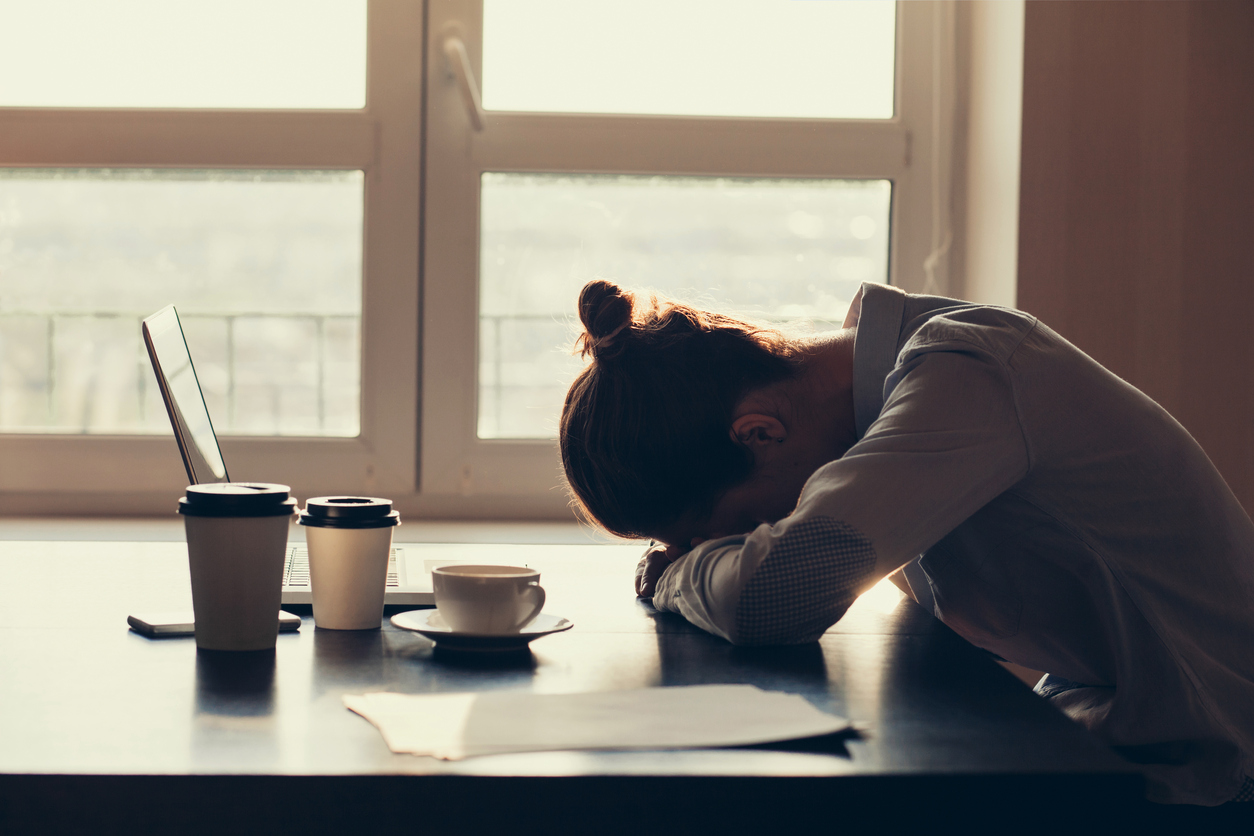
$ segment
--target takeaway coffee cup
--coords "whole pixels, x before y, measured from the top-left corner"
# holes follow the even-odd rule
[[[540,612],[545,602],[545,590],[538,584],[540,573],[529,568],[491,565],[450,565],[433,569],[433,583],[436,605],[442,619],[454,631],[476,634],[497,635],[516,633],[533,620]]]
[[[306,535],[315,625],[320,628],[347,630],[378,629],[381,625],[393,529],[399,522],[399,513],[393,510],[390,500],[366,497],[336,496],[309,499],[298,521],[307,528]]]
[[[240,651],[274,649],[278,632],[282,581],[289,524],[296,505],[286,485],[259,483],[210,483],[188,486],[179,503],[179,513],[184,516],[195,618],[195,639],[199,649]]]

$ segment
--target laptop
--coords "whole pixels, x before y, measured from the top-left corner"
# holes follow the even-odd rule
[[[215,433],[178,316],[174,306],[168,306],[142,321],[141,331],[173,429],[190,484],[230,481],[226,464]],[[468,547],[460,544],[425,544],[421,546],[393,546],[389,563],[384,606],[434,606],[431,571],[438,566],[475,560]],[[304,543],[288,543],[281,603],[285,605],[312,605],[307,551]]]

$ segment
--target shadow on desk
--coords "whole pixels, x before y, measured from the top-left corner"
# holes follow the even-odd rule
[[[846,743],[863,739],[862,733],[854,727],[837,733],[795,740],[743,746],[738,748],[814,754],[832,755],[851,759],[851,754]]]
[[[267,716],[273,713],[276,655],[274,651],[239,652],[197,650],[195,668],[196,713],[239,716]]]

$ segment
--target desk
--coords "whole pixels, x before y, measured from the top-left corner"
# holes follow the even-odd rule
[[[523,559],[542,572],[549,612],[574,620],[574,630],[538,640],[522,662],[465,664],[437,657],[424,637],[390,627],[370,632],[318,631],[307,614],[299,634],[281,635],[273,658],[225,661],[197,653],[192,639],[149,640],[126,629],[129,612],[191,609],[185,548],[182,543],[0,542],[0,830],[188,832],[249,822],[310,832],[359,832],[366,826],[416,825],[420,832],[473,832],[515,809],[536,832],[712,831],[714,827],[756,824],[784,828],[857,819],[885,822],[949,813],[966,817],[1017,810],[1020,816],[1067,815],[1099,799],[1107,806],[1137,798],[1142,780],[1110,751],[909,600],[863,597],[819,643],[787,648],[737,649],[633,598],[629,590],[639,549],[619,546],[484,547],[485,559]],[[341,694],[383,690],[411,693],[498,689],[562,692],[702,683],[745,683],[802,694],[819,708],[851,718],[860,733],[773,747],[675,752],[549,753],[484,757],[455,763],[391,754],[372,725],[343,708]]]

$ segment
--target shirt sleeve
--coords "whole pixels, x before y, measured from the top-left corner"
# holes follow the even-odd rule
[[[885,406],[864,437],[843,456],[819,469],[805,485],[794,513],[773,525],[762,525],[750,534],[703,543],[668,567],[657,585],[653,602],[656,609],[679,613],[699,627],[737,644],[788,644],[815,640],[843,614],[859,592],[920,555],[989,501],[1021,480],[1030,469],[1030,453],[1018,417],[1011,377],[1003,361],[982,347],[958,339],[905,351],[885,383]]]

